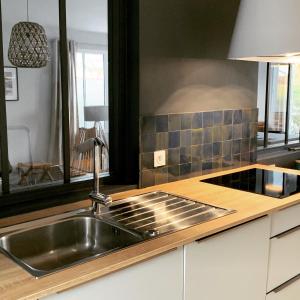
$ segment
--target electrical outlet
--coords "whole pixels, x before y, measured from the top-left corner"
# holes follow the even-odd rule
[[[154,154],[154,166],[155,168],[163,166],[167,165],[166,164],[166,152],[165,150],[161,150],[159,151],[155,151]]]

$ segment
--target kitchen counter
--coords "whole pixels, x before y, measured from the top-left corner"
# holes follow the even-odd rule
[[[0,253],[0,291],[1,299],[37,299],[61,291],[66,290],[81,284],[119,270],[169,251],[198,239],[203,238],[290,206],[300,203],[300,193],[282,199],[278,199],[209,184],[198,182],[202,179],[258,167],[273,170],[284,170],[289,173],[300,174],[300,171],[277,168],[270,166],[265,166],[257,164],[228,171],[205,175],[189,179],[138,190],[133,190],[112,195],[115,200],[151,191],[160,190],[184,196],[194,200],[230,209],[236,209],[236,213],[194,226],[187,229],[156,238],[108,255],[39,279],[34,278],[11,260]],[[5,227],[40,218],[46,217],[89,206],[89,200],[45,210],[0,220],[0,229],[5,231]]]

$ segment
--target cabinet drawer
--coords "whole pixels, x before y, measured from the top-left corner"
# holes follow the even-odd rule
[[[290,229],[300,225],[300,204],[293,206],[282,210],[273,214],[272,217],[271,237],[273,237],[277,235]]]
[[[297,276],[285,284],[283,286],[272,292],[267,295],[266,300],[297,300],[299,299],[300,291],[300,275]]]
[[[292,278],[296,276],[300,273],[300,225],[291,230],[272,238],[270,242],[269,270],[268,283],[267,288],[268,292],[276,288],[285,282]]]

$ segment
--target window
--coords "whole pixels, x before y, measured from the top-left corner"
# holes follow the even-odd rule
[[[79,127],[86,127],[85,121],[87,123],[93,123],[84,119],[84,107],[97,106],[108,106],[108,64],[107,51],[104,47],[98,46],[78,45],[76,52],[76,73],[78,106],[79,114]],[[94,124],[88,124],[89,127]]]
[[[259,111],[258,130],[258,148],[260,149],[269,148],[299,143],[300,117],[300,65],[286,64],[267,64],[265,72],[266,80],[266,91],[263,97],[259,97],[258,104]],[[259,72],[263,72],[262,67]]]
[[[19,0],[2,0],[0,5],[2,28],[0,43],[4,54],[0,58],[1,75],[0,83],[0,216],[14,214],[27,210],[38,209],[77,200],[81,197],[85,198],[92,187],[91,172],[93,160],[85,154],[81,155],[87,148],[81,146],[82,137],[80,129],[86,130],[86,138],[98,136],[97,130],[101,124],[108,145],[106,153],[106,170],[101,179],[104,193],[125,189],[130,185],[135,186],[138,182],[139,105],[138,98],[139,86],[138,65],[139,33],[138,29],[139,15],[139,1],[105,0],[80,2],[71,0],[42,0],[44,9],[30,10],[30,21],[40,23],[46,31],[51,58],[46,67],[38,69],[21,68],[17,71],[11,66],[7,56],[11,26],[26,17],[26,6],[20,6]],[[84,169],[76,164],[76,160],[85,165]],[[4,66],[11,68],[4,75]],[[16,89],[16,82],[20,83],[18,93]],[[16,73],[19,80],[15,80]]]
[[[75,75],[70,84],[74,88],[76,92],[73,98],[74,103],[73,108],[70,112],[71,120],[77,115],[78,121],[73,128],[70,127],[71,134],[73,132],[74,138],[71,142],[71,149],[73,149],[71,157],[71,176],[73,180],[84,180],[92,176],[93,168],[93,149],[85,153],[78,153],[75,147],[93,137],[99,137],[104,144],[100,154],[100,159],[102,163],[101,172],[104,175],[108,175],[109,169],[109,157],[108,153],[109,147],[109,131],[108,108],[109,104],[108,93],[108,60],[107,45],[85,44],[75,43],[75,58],[74,71]]]

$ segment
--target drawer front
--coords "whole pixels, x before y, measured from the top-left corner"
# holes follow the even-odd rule
[[[298,300],[300,297],[300,275],[285,284],[283,286],[272,292],[267,295],[266,300]]]
[[[299,226],[289,231],[272,238],[270,244],[269,270],[268,277],[268,284],[267,288],[268,292],[276,288],[287,281],[296,276],[300,273],[300,226]]]
[[[290,229],[300,225],[300,204],[293,206],[282,210],[273,214],[272,216],[272,220],[271,237],[273,237],[277,235]]]

